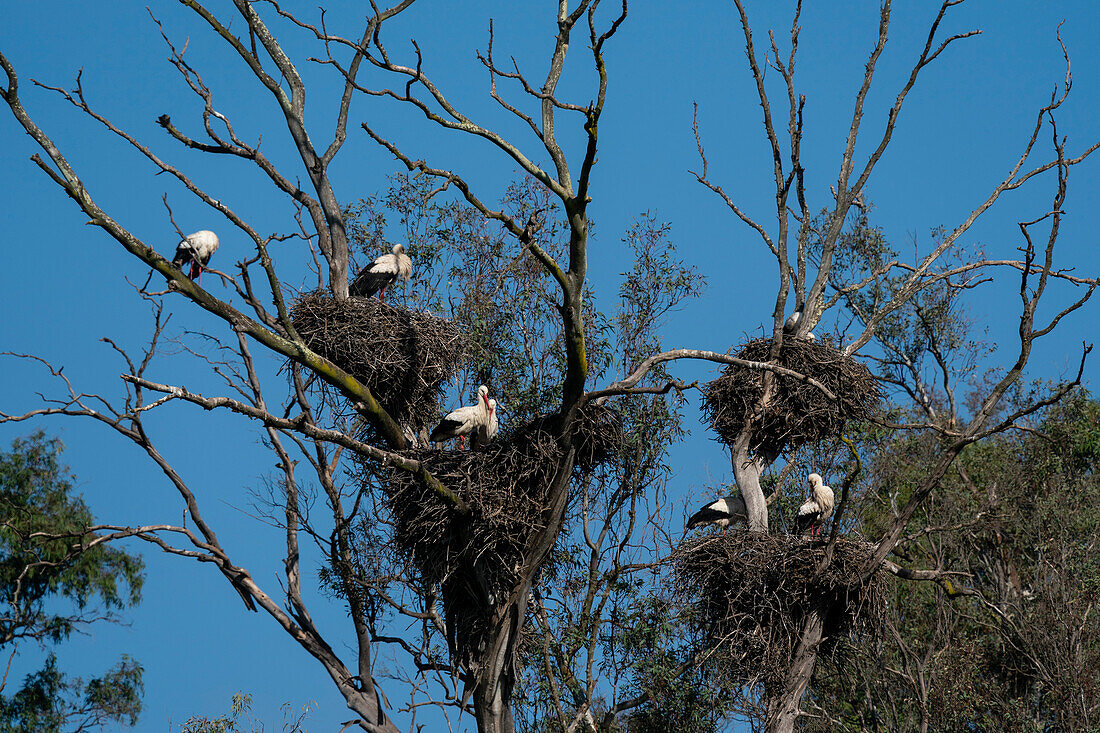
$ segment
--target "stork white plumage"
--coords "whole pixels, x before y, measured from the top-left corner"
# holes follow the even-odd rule
[[[487,411],[487,417],[483,424],[479,425],[472,439],[472,444],[474,448],[484,447],[496,436],[499,426],[496,410],[498,402],[494,399],[487,398],[487,392],[482,398],[486,405]]]
[[[741,495],[737,494],[717,500],[703,507],[689,518],[687,524],[687,530],[704,525],[711,524],[722,527],[722,534],[733,521],[747,521],[747,510],[744,500]]]
[[[789,317],[784,324],[783,328],[784,334],[794,334],[799,324],[803,317],[803,310],[798,310]],[[816,339],[815,335],[811,332],[806,334],[805,338],[811,341],[815,341]]]
[[[214,232],[207,230],[201,230],[186,236],[178,245],[172,263],[181,270],[185,264],[190,264],[188,277],[197,283],[200,279],[202,272],[219,246],[218,236]]]
[[[796,519],[796,533],[801,535],[808,527],[815,535],[833,513],[835,498],[833,490],[828,486],[824,485],[822,477],[816,473],[811,473],[807,480],[813,496],[800,506]]]
[[[405,253],[405,247],[401,244],[395,244],[391,254],[385,254],[378,257],[369,265],[360,271],[349,287],[349,293],[354,296],[369,297],[381,291],[380,299],[384,300],[386,288],[398,279],[408,282],[412,274],[412,261]]]
[[[429,442],[439,442],[455,438],[460,438],[460,446],[464,446],[465,436],[472,434],[482,426],[489,423],[489,416],[487,395],[489,390],[484,384],[478,387],[478,400],[475,405],[463,406],[447,414],[431,433],[429,437]]]

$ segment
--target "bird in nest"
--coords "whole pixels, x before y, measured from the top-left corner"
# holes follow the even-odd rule
[[[811,473],[807,479],[811,492],[811,497],[800,506],[795,521],[796,533],[800,535],[804,533],[806,529],[810,529],[812,536],[818,534],[822,525],[826,522],[833,513],[835,498],[833,490],[829,486],[824,485],[822,477],[816,473]]]
[[[479,395],[486,405],[487,417],[478,427],[473,435],[472,442],[472,447],[476,449],[484,446],[491,442],[498,432],[499,426],[496,408],[497,408],[497,401],[491,397],[486,400],[487,395],[483,397]]]
[[[369,265],[361,270],[349,286],[349,295],[361,297],[369,297],[381,291],[380,299],[384,301],[386,288],[399,279],[405,282],[410,280],[412,273],[412,261],[405,253],[405,248],[403,244],[395,244],[391,254],[385,254],[378,257]]]
[[[793,335],[803,317],[803,310],[798,310],[789,317],[784,324],[783,328],[784,334]],[[816,336],[811,332],[809,332],[803,337],[810,341],[816,341]]]
[[[704,506],[689,518],[687,524],[687,529],[691,529],[709,524],[722,527],[722,535],[731,523],[737,521],[747,521],[747,509],[742,495],[738,494],[719,499]]]
[[[188,277],[198,284],[202,272],[219,246],[218,236],[214,232],[207,230],[201,230],[188,235],[178,244],[172,264],[182,270],[184,265],[190,264]]]
[[[498,427],[496,412],[497,400],[488,398],[488,389],[484,384],[478,387],[478,398],[476,404],[461,407],[447,414],[439,424],[434,428],[429,436],[429,441],[435,443],[459,437],[460,447],[464,447],[466,436],[472,436],[474,447],[482,447],[495,437]]]

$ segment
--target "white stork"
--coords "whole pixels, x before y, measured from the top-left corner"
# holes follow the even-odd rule
[[[484,425],[488,425],[490,420],[487,397],[488,389],[484,384],[478,387],[478,404],[461,407],[446,415],[431,433],[429,437],[430,442],[439,442],[457,437],[460,438],[460,445],[464,445],[465,436],[472,434]]]
[[[833,513],[835,498],[833,490],[828,486],[824,485],[822,477],[816,473],[811,473],[808,477],[808,481],[812,494],[811,498],[801,505],[796,516],[796,533],[801,535],[805,529],[810,528],[812,534],[816,534]]]
[[[803,316],[803,310],[798,310],[789,317],[784,324],[783,328],[784,334],[793,334],[795,331]],[[811,332],[806,334],[805,338],[811,341],[815,341],[816,339],[815,335]]]
[[[497,434],[499,425],[496,411],[497,403],[495,399],[487,399],[487,393],[481,397],[486,404],[487,414],[487,418],[478,428],[474,434],[472,441],[472,448],[478,448],[487,445]]]
[[[201,273],[219,246],[218,236],[214,232],[207,230],[201,230],[186,236],[178,245],[172,263],[181,270],[185,264],[190,264],[188,277],[197,283],[201,277]]]
[[[712,524],[722,527],[723,535],[730,523],[736,521],[747,521],[747,510],[743,497],[739,494],[717,500],[703,507],[689,518],[686,529],[691,529],[708,524]]]
[[[395,244],[391,253],[379,256],[369,265],[360,271],[349,287],[349,293],[354,296],[369,297],[380,291],[384,301],[385,289],[398,279],[408,282],[412,274],[412,265],[411,260],[405,253],[405,247],[401,244]]]

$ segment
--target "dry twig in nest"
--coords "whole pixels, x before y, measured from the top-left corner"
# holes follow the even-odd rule
[[[676,589],[682,604],[693,608],[692,639],[698,649],[713,649],[711,669],[729,683],[739,685],[763,684],[765,689],[781,683],[800,638],[803,621],[815,609],[824,620],[824,638],[818,653],[827,655],[845,635],[856,633],[873,633],[880,628],[885,612],[885,577],[877,572],[867,584],[858,583],[861,568],[874,548],[870,543],[842,538],[837,540],[832,562],[818,574],[826,542],[740,530],[722,535],[707,534],[684,543],[675,553]]]
[[[459,326],[452,321],[424,313],[411,312],[372,298],[350,298],[342,302],[321,290],[303,294],[292,306],[291,315],[294,327],[310,349],[328,359],[367,386],[381,405],[396,421],[417,431],[438,417],[438,402],[443,384],[454,375],[466,355],[467,341]]]
[[[774,456],[808,443],[840,435],[847,421],[869,418],[878,408],[882,398],[877,380],[863,364],[841,353],[830,344],[785,337],[777,364],[819,382],[833,393],[837,399],[831,399],[815,386],[792,377],[773,373],[774,385],[773,394],[757,420],[750,447],[756,452]],[[723,442],[731,446],[763,392],[764,371],[734,364],[728,366],[720,377],[706,385],[704,390],[703,411]],[[766,362],[772,342],[769,337],[748,341],[734,356],[745,360]]]

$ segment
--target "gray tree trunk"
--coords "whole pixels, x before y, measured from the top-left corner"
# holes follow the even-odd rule
[[[801,701],[808,686],[815,666],[818,649],[824,637],[824,620],[820,609],[814,609],[805,619],[800,639],[789,665],[787,673],[781,688],[768,695],[765,733],[793,733],[799,713]]]
[[[751,531],[768,532],[768,512],[767,505],[760,482],[760,476],[764,467],[759,456],[750,456],[749,445],[750,433],[744,430],[737,443],[731,450],[732,469],[735,479],[745,503],[748,516],[748,527]]]

